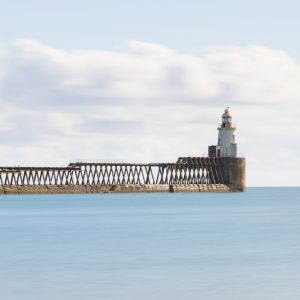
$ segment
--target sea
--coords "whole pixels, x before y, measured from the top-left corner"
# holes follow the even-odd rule
[[[201,300],[300,300],[300,188],[257,187],[249,189],[244,193],[163,193],[109,194],[75,195],[10,195],[0,196],[0,299],[7,300]]]

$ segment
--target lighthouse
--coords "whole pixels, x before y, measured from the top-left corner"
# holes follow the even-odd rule
[[[211,157],[237,157],[237,145],[235,139],[235,134],[234,134],[236,129],[232,122],[232,117],[229,111],[227,107],[222,115],[222,121],[221,125],[217,128],[218,130],[218,143],[217,145],[213,145],[208,147],[208,156]]]

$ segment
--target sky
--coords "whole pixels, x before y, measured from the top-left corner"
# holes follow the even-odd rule
[[[174,161],[180,156],[191,155],[197,156],[207,155],[207,146],[217,143],[217,128],[225,107],[229,106],[237,129],[236,135],[239,154],[247,159],[247,186],[286,185],[299,185],[300,161],[299,155],[300,145],[298,130],[300,123],[300,46],[298,35],[300,24],[300,1],[256,1],[191,1],[115,1],[65,1],[6,1],[0,0],[0,158],[0,165],[63,165],[80,160],[147,162]]]

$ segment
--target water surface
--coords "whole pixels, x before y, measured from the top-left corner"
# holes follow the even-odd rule
[[[132,299],[155,300],[203,299],[214,300],[300,300],[300,188],[249,188],[246,193],[117,194],[79,195],[42,195],[0,196],[0,289],[1,299],[10,300],[100,300]]]

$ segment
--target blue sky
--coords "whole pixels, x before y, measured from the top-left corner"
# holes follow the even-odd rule
[[[219,45],[230,44],[243,46],[257,44],[287,51],[292,56],[300,60],[300,46],[298,40],[300,2],[295,0],[280,1],[276,0],[255,0],[251,1],[231,0],[198,1],[194,0],[178,1],[156,1],[131,0],[125,1],[115,0],[105,1],[97,0],[75,1],[58,0],[48,1],[13,1],[1,1],[0,20],[0,30],[1,36],[4,41],[20,38],[26,38],[35,39],[50,45],[66,49],[81,48],[111,49],[118,47],[127,40],[138,40],[162,44],[181,51],[197,51],[198,46]]]
[[[296,128],[300,126],[299,100],[300,96],[300,44],[298,40],[300,1],[90,1],[0,1],[0,135],[2,140],[0,151],[2,165],[14,164],[63,165],[78,159],[102,159],[140,161],[176,160],[177,156],[206,154],[208,145],[216,143],[217,137],[216,127],[223,109],[229,105],[238,128],[237,137],[239,152],[247,157],[248,185],[299,185],[300,160],[298,156],[300,144]]]

